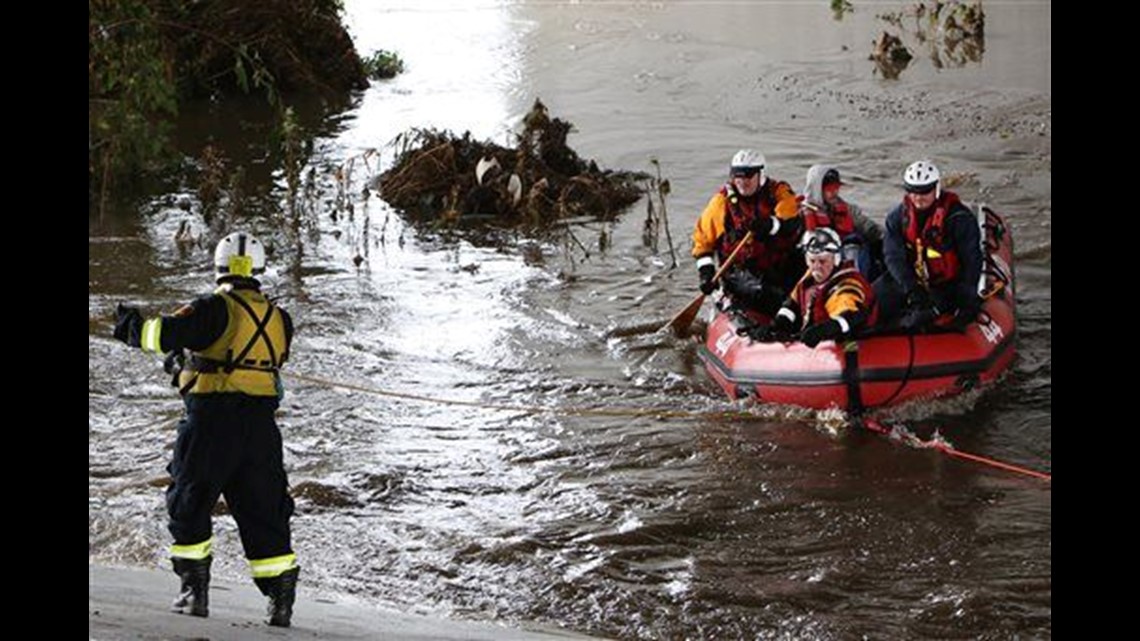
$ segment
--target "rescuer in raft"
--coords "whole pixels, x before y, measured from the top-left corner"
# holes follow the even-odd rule
[[[873,283],[884,323],[898,318],[898,327],[908,331],[918,331],[928,327],[942,314],[953,314],[946,326],[962,332],[976,318],[983,302],[977,290],[983,266],[981,234],[976,216],[954,193],[941,188],[939,168],[927,160],[919,160],[908,166],[903,175],[906,193],[902,202],[888,213],[885,222],[884,254],[887,271]]]
[[[723,263],[750,230],[754,234],[720,280],[735,304],[772,315],[800,276],[797,242],[803,227],[796,196],[787,182],[772,179],[767,175],[764,155],[751,149],[742,149],[735,154],[730,163],[729,180],[712,196],[696,223],[692,238],[692,254],[696,261],[702,294],[710,294],[717,287],[714,278],[717,260]]]
[[[824,340],[840,340],[874,324],[877,308],[872,287],[855,266],[854,261],[843,259],[841,239],[835,230],[823,226],[805,233],[802,244],[808,269],[777,313],[770,325],[744,327],[737,331],[759,341],[791,339],[798,335],[803,344],[813,348]]]

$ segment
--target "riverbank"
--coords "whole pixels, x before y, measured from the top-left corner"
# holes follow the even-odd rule
[[[582,640],[596,638],[550,628],[519,629],[487,623],[440,619],[369,607],[334,596],[299,589],[292,628],[272,628],[264,623],[265,600],[252,583],[238,584],[223,580],[214,580],[211,585],[209,618],[200,618],[177,614],[169,610],[169,603],[178,588],[178,580],[173,573],[152,569],[102,566],[91,564],[89,568],[89,638],[93,641],[207,639],[215,640],[236,639],[256,641],[262,639],[320,639],[330,641],[352,641],[386,639],[399,639],[403,641],[492,640],[510,639],[539,641]]]

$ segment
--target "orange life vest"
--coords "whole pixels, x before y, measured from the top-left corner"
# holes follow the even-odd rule
[[[863,326],[872,326],[877,319],[877,307],[873,289],[868,281],[857,269],[851,261],[845,261],[833,271],[831,275],[825,282],[799,287],[797,301],[804,318],[803,327],[823,322],[830,318],[826,304],[833,291],[845,283],[849,286],[851,280],[857,281],[864,295],[864,301],[868,316]]]
[[[776,200],[775,193],[778,185],[787,183],[768,179],[752,198],[746,199],[738,194],[731,184],[722,185],[721,192],[725,200],[725,230],[717,242],[718,257],[722,263],[746,234],[754,217],[771,217],[775,215]],[[793,251],[798,240],[794,233],[753,239],[741,252],[736,264],[745,266],[755,273],[762,274],[773,268],[780,266]],[[792,221],[781,221],[781,224],[788,224]]]
[[[918,229],[918,215],[909,198],[905,202],[905,207],[901,221],[906,243],[908,260],[915,266],[916,275],[923,284],[929,286],[935,286],[955,281],[960,271],[960,261],[956,251],[949,243],[951,238],[946,232],[946,224],[952,209],[962,204],[956,193],[944,191],[932,206],[933,210],[927,217],[922,230]]]
[[[842,201],[827,210],[822,207],[816,210],[810,207],[803,207],[803,213],[805,225],[805,230],[809,231],[821,227],[830,228],[836,231],[842,240],[856,233],[856,228],[847,203]]]

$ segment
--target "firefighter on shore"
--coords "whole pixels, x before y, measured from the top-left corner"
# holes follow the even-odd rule
[[[174,572],[181,578],[181,591],[172,605],[177,612],[207,617],[213,539],[211,513],[222,495],[239,528],[241,541],[254,583],[268,599],[268,625],[290,627],[299,569],[291,542],[290,519],[294,510],[283,462],[282,438],[274,416],[283,392],[278,370],[289,357],[293,328],[290,316],[262,293],[258,277],[265,272],[265,246],[251,234],[239,232],[228,235],[218,243],[214,255],[217,289],[168,315],[145,319],[137,308],[119,304],[114,336],[130,346],[166,356],[166,368],[183,398],[187,413],[180,423],[168,469],[173,481],[166,491],[169,530],[174,540],[170,550]]]
[[[772,179],[767,175],[764,155],[751,149],[741,149],[731,159],[729,181],[714,194],[697,220],[692,237],[692,253],[697,265],[701,291],[707,295],[716,289],[714,278],[717,262],[723,264],[750,230],[753,235],[720,280],[735,305],[773,314],[801,274],[799,252],[796,246],[802,229],[797,198],[787,182]]]

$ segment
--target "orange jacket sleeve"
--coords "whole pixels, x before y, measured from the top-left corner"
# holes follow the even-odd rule
[[[852,277],[845,277],[832,290],[824,306],[830,318],[835,318],[846,313],[854,314],[867,309],[867,294],[860,281]]]
[[[789,185],[785,182],[781,181],[777,183],[774,193],[775,198],[777,202],[775,208],[776,217],[781,220],[787,220],[796,217],[799,213],[799,201]]]
[[[700,258],[704,256],[712,256],[715,251],[717,241],[725,230],[725,221],[726,201],[724,196],[718,191],[709,201],[697,221],[692,236],[693,247],[691,253],[694,258]]]

